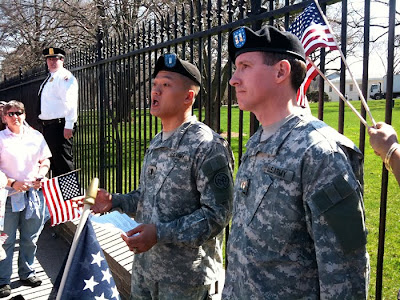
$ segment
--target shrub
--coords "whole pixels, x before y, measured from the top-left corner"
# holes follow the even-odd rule
[[[311,91],[306,93],[308,101],[311,103],[315,103],[318,102],[319,98],[319,91]],[[324,97],[323,95],[324,102],[328,102],[331,100],[326,92],[324,92]]]

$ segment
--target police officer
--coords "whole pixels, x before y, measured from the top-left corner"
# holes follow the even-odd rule
[[[153,138],[145,155],[138,189],[126,194],[110,194],[100,188],[92,211],[97,212],[104,212],[114,208],[120,208],[126,212],[134,213],[136,221],[143,224],[127,232],[128,237],[122,238],[136,255],[133,261],[131,299],[205,299],[211,284],[217,280],[222,269],[222,233],[231,216],[233,184],[232,176],[233,164],[233,156],[229,146],[223,138],[192,116],[192,106],[200,89],[201,75],[196,66],[184,60],[179,59],[173,52],[159,57],[156,63],[153,75],[154,79],[151,94],[151,114],[161,119],[163,130]]]
[[[306,74],[305,54],[301,42],[293,35],[270,26],[266,26],[256,32],[247,27],[238,28],[230,34],[228,43],[230,59],[236,64],[236,70],[229,83],[235,88],[239,107],[244,110],[253,112],[261,124],[258,130],[249,140],[236,177],[232,226],[228,242],[228,267],[223,295],[223,299],[365,299],[367,295],[369,262],[366,246],[366,233],[363,200],[363,156],[351,141],[324,123],[297,106],[296,93]]]
[[[74,170],[73,153],[73,141],[74,127],[77,120],[78,92],[78,82],[71,72],[64,68],[65,51],[59,48],[50,47],[43,50],[43,54],[46,59],[47,66],[50,73],[46,79],[42,84],[39,91],[39,121],[43,126],[43,134],[52,153],[51,164],[52,175],[57,176]]]

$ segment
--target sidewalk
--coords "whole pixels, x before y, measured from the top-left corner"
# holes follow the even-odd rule
[[[78,221],[74,221],[53,227],[46,225],[40,236],[38,243],[38,249],[35,261],[35,267],[37,275],[41,278],[43,282],[41,286],[34,288],[21,285],[17,273],[18,235],[17,242],[13,262],[13,273],[11,279],[11,284],[12,292],[10,296],[2,299],[10,300],[19,295],[28,300],[46,300],[48,299],[60,269],[68,253],[70,245],[72,241]],[[130,282],[133,258],[133,254],[122,240],[118,231],[112,228],[105,230],[103,226],[93,223],[97,238],[102,248],[116,284],[122,300],[128,299],[130,291]],[[218,282],[218,293],[211,298],[217,300],[221,299],[224,277]],[[210,293],[215,294],[213,286]],[[56,232],[56,237],[53,236]]]
[[[47,300],[49,296],[62,264],[69,250],[69,245],[62,237],[53,237],[54,230],[46,225],[39,238],[38,244],[38,248],[35,261],[35,268],[37,275],[41,278],[43,282],[41,286],[34,288],[27,286],[21,285],[17,272],[17,259],[19,244],[19,240],[17,235],[16,248],[14,252],[13,265],[13,273],[11,279],[11,287],[12,291],[10,296],[2,299],[11,299],[19,295],[28,300]]]

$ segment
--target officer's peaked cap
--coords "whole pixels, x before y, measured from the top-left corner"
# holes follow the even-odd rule
[[[50,47],[43,50],[43,54],[46,58],[51,57],[65,57],[66,54],[65,51],[59,48]]]

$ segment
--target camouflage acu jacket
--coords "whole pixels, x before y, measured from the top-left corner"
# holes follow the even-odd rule
[[[223,299],[365,299],[368,287],[369,261],[366,249],[366,233],[362,193],[363,179],[363,158],[361,153],[352,142],[322,122],[310,116],[299,115],[291,118],[273,135],[264,142],[260,142],[262,127],[253,135],[247,144],[247,151],[243,157],[236,179],[234,191],[234,205],[232,227],[228,242],[228,266]]]
[[[138,272],[151,280],[192,285],[210,284],[215,281],[222,266],[222,231],[229,221],[231,217],[233,190],[232,172],[233,168],[233,155],[227,142],[204,124],[192,117],[190,121],[182,125],[167,139],[163,142],[161,132],[153,138],[145,155],[138,189],[124,195],[113,195],[113,207],[120,207],[126,212],[131,212],[135,214],[135,220],[140,223],[157,224],[157,244],[147,252],[134,256],[133,272]]]

